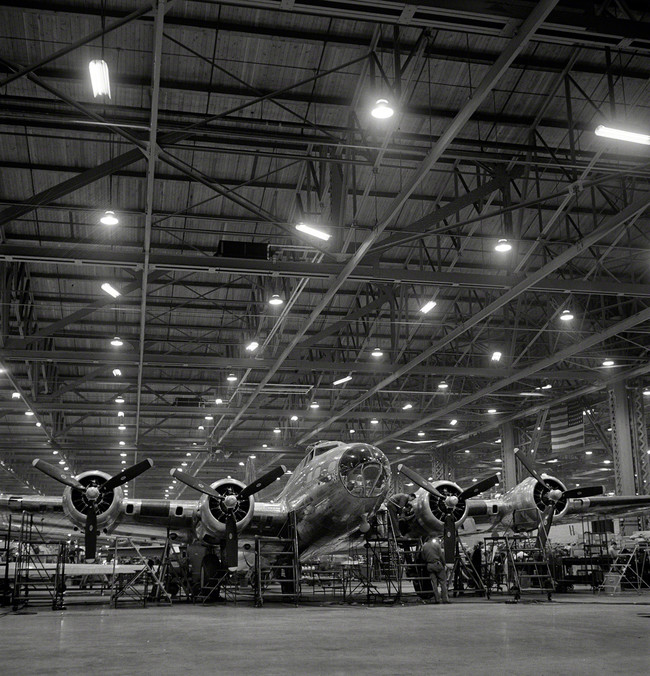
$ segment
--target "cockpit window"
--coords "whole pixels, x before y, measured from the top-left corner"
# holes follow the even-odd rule
[[[357,497],[379,497],[386,487],[390,476],[390,468],[387,458],[379,449],[367,444],[355,444],[343,453],[339,462],[339,472],[342,483],[351,494]]]

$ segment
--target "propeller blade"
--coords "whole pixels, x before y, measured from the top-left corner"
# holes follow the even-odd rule
[[[101,492],[107,492],[135,478],[152,467],[154,463],[151,459],[148,458],[123,470],[119,473],[110,478],[103,484],[99,488]]]
[[[76,478],[58,467],[40,459],[36,459],[31,463],[35,468],[61,483],[66,485],[83,491],[85,488]]]
[[[236,569],[238,566],[238,542],[236,522],[234,515],[228,514],[226,521],[226,536],[224,557],[226,567],[230,569]]]
[[[94,560],[96,557],[97,531],[97,515],[93,506],[92,505],[86,517],[84,533],[85,539],[85,552],[86,560]]]
[[[239,496],[240,499],[244,499],[263,489],[282,476],[286,473],[286,467],[282,465],[276,468],[275,468],[254,481],[243,489]]]
[[[426,480],[420,475],[403,464],[399,464],[397,467],[397,471],[403,474],[417,485],[426,490],[437,498],[444,499],[444,497],[430,482]]]
[[[550,491],[551,487],[547,485],[545,481],[537,471],[528,458],[523,454],[522,455],[518,449],[514,451],[516,457],[527,470],[531,476],[537,480],[545,489]]]
[[[455,520],[452,515],[448,515],[445,519],[444,524],[443,542],[445,559],[446,563],[454,563],[455,558],[456,538],[456,529]]]
[[[551,503],[544,511],[539,519],[538,530],[539,545],[541,549],[545,549],[546,544],[553,520],[555,507],[555,503]]]
[[[498,475],[494,475],[476,483],[461,492],[460,499],[468,499],[480,494],[498,484],[500,480]]]
[[[600,486],[595,485],[593,486],[588,486],[569,489],[563,492],[563,497],[567,499],[576,498],[596,496],[604,494],[604,486],[600,485]]]
[[[170,471],[171,476],[177,479],[186,485],[200,492],[216,499],[220,499],[224,497],[217,492],[208,485],[194,477],[178,470],[176,467]]]

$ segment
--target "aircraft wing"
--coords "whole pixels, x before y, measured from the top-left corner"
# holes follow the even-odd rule
[[[567,511],[564,518],[569,518],[574,515],[578,515],[582,516],[586,514],[619,516],[632,514],[650,510],[650,495],[636,495],[634,496],[598,496],[587,498],[570,499]]]

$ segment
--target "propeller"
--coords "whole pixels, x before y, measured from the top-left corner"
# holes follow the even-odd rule
[[[32,464],[36,468],[52,478],[69,487],[80,492],[85,505],[87,509],[84,530],[86,561],[95,560],[97,540],[97,509],[105,495],[124,483],[135,478],[152,467],[154,462],[148,458],[123,470],[101,483],[94,480],[87,485],[83,484],[73,476],[51,464],[40,459],[35,459]]]
[[[456,528],[457,515],[455,513],[460,504],[463,513],[465,501],[478,495],[499,483],[498,475],[491,476],[461,491],[460,495],[444,494],[433,485],[416,472],[402,464],[397,466],[398,472],[402,473],[419,486],[427,491],[440,501],[440,508],[445,514],[443,520],[443,542],[446,562],[451,563],[455,560],[456,539],[457,535]]]
[[[543,498],[548,504],[539,517],[538,526],[538,536],[540,548],[544,549],[548,538],[549,532],[553,522],[556,507],[559,502],[574,498],[589,497],[604,494],[604,487],[601,485],[595,485],[563,490],[558,488],[554,488],[545,481],[541,475],[537,472],[535,467],[527,456],[521,453],[518,448],[514,452],[516,457],[534,479],[547,491]]]
[[[173,477],[190,487],[214,499],[219,501],[221,510],[226,513],[225,524],[225,542],[223,555],[226,567],[236,570],[238,563],[238,546],[237,523],[235,514],[241,502],[268,486],[286,473],[286,467],[281,465],[271,470],[249,484],[238,494],[223,495],[215,490],[210,486],[190,475],[175,468],[170,473]]]

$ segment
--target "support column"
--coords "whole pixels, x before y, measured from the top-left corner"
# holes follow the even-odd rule
[[[509,490],[517,484],[517,462],[514,454],[515,444],[515,429],[512,422],[507,422],[502,424],[500,428],[501,438],[501,450],[502,468],[501,483],[505,491]]]
[[[455,475],[455,469],[453,463],[453,454],[451,451],[444,449],[440,449],[435,451],[431,456],[431,475],[434,481],[442,481],[440,480],[454,481]]]

